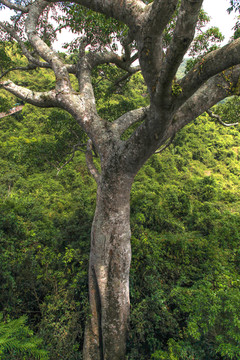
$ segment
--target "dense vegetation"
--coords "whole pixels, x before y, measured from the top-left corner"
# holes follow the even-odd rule
[[[133,255],[131,273],[131,313],[130,336],[128,342],[128,360],[136,360],[231,360],[240,359],[240,220],[239,173],[240,140],[239,127],[225,128],[204,114],[177,135],[172,145],[162,153],[154,155],[136,177],[131,194],[131,218]],[[0,359],[27,359],[76,360],[81,358],[78,350],[82,348],[84,325],[88,310],[87,293],[87,272],[91,224],[94,212],[96,185],[88,173],[83,151],[75,151],[72,160],[66,166],[62,167],[72,156],[77,144],[86,142],[85,135],[69,115],[57,109],[42,110],[26,104],[22,112],[15,115],[2,118],[0,124],[0,246],[1,278],[0,307],[2,314],[0,321]],[[115,68],[98,68],[94,77],[96,96],[100,113],[112,120],[123,111],[147,104],[146,90],[138,73],[122,87],[113,87],[108,79],[120,78]],[[19,85],[26,81],[33,90],[42,86],[51,88],[52,75],[46,71],[31,71],[24,79],[18,71],[12,76]],[[240,104],[235,97],[214,109],[229,122],[234,122],[240,110]],[[18,100],[1,91],[0,100],[1,112],[12,107]],[[41,344],[33,333],[43,340]],[[28,344],[21,348],[18,342]]]

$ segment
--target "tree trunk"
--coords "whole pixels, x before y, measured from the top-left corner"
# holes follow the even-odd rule
[[[89,284],[90,316],[86,325],[83,355],[83,360],[124,360],[126,349],[126,339],[128,327],[130,306],[129,293],[129,274],[131,258],[130,229],[130,192],[132,181],[129,177],[120,175],[115,173],[107,176],[102,175],[98,185],[96,211],[92,227],[90,260],[89,271]]]

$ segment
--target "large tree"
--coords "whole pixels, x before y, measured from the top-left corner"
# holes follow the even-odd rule
[[[240,38],[221,48],[213,49],[205,47],[205,52],[181,80],[176,80],[176,74],[183,59],[191,46],[203,49],[193,42],[196,30],[199,26],[199,21],[203,0],[156,0],[152,1],[132,0],[76,0],[72,1],[42,0],[1,0],[0,4],[13,10],[15,14],[11,22],[0,22],[1,32],[6,34],[5,40],[15,40],[28,62],[25,66],[16,64],[2,71],[0,87],[28,103],[41,107],[56,107],[66,110],[76,119],[89,138],[86,150],[86,160],[90,171],[97,183],[97,198],[95,215],[92,226],[89,278],[90,315],[86,327],[83,354],[84,360],[123,360],[125,356],[130,304],[129,299],[129,273],[131,258],[129,206],[131,185],[137,172],[154,152],[169,143],[178,131],[191,121],[221,100],[233,94],[239,95],[240,57]],[[109,121],[108,116],[103,119],[98,114],[92,82],[92,73],[95,68],[105,64],[118,67],[125,73],[119,81],[140,70],[146,83],[150,100],[150,106],[129,111],[113,121]],[[55,11],[58,5],[62,11],[67,11],[66,23],[72,26],[74,31],[82,31],[82,36],[74,52],[76,56],[71,59],[71,63],[67,63],[65,58],[54,51],[50,45],[52,32],[51,24],[46,25],[50,7]],[[26,71],[38,68],[50,68],[55,74],[55,88],[47,91],[37,92],[18,85],[5,78],[12,69]],[[116,53],[110,41],[105,40],[101,42],[101,25],[97,13],[105,16],[105,20],[108,25],[102,32],[119,39],[122,47],[122,55]],[[89,11],[97,23],[90,30],[86,28]],[[99,154],[102,171],[98,171],[93,161],[93,154]],[[78,82],[78,90],[73,89],[70,74],[74,74]],[[136,125],[130,136],[122,136],[132,125]],[[139,65],[134,65],[135,60],[139,60]]]

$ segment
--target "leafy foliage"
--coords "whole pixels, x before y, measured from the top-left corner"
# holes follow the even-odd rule
[[[131,272],[131,330],[128,342],[128,360],[168,359],[173,360],[234,360],[240,357],[239,321],[240,309],[240,286],[239,282],[240,256],[239,146],[240,142],[239,127],[231,128],[222,127],[204,114],[178,134],[173,143],[164,153],[154,155],[137,175],[131,193],[131,218],[133,257]],[[58,170],[69,158],[74,145],[85,142],[86,138],[76,123],[65,112],[55,109],[41,110],[26,104],[21,113],[0,119],[0,241],[1,283],[0,304],[4,318],[21,319],[22,324],[27,324],[23,314],[28,314],[28,328],[24,333],[32,342],[32,330],[42,338],[52,360],[59,359],[80,360],[84,326],[87,311],[87,270],[91,225],[94,212],[96,186],[86,168],[84,154],[80,151],[59,173]],[[148,102],[141,75],[137,73],[120,87],[111,85],[123,74],[112,67],[98,67],[93,78],[98,109],[102,117],[111,121],[128,109],[145,106]],[[30,71],[25,79],[17,71],[13,76],[20,85],[25,81],[33,89],[53,87],[51,72]],[[215,107],[215,111],[227,122],[235,122],[239,112],[239,101],[237,97]],[[16,99],[1,92],[2,103],[11,107],[16,103]]]
[[[160,155],[155,155],[138,174],[132,190],[132,205],[133,253],[131,293],[132,297],[132,318],[131,337],[129,343],[129,359],[169,359],[173,360],[192,359],[236,359],[240,357],[239,323],[240,307],[236,296],[240,296],[239,271],[239,232],[240,228],[238,186],[236,184],[239,167],[238,161],[239,133],[238,128],[226,129],[203,116],[178,134],[174,143],[167,151]],[[219,114],[231,117],[229,112],[234,111],[231,102],[219,106],[218,110]]]
[[[229,6],[228,11],[229,13],[233,11],[237,11],[235,12],[239,11],[240,7],[240,5],[239,0],[230,0],[230,8]]]
[[[49,359],[47,352],[43,349],[41,349],[41,345],[42,341],[41,339],[33,335],[33,333],[26,324],[27,318],[23,316],[16,320],[11,320],[4,323],[2,313],[0,319],[0,356],[2,360],[6,359],[7,360],[19,358],[20,357],[26,359],[32,359],[45,360]]]
[[[118,49],[118,42],[121,41],[123,35],[126,35],[127,31],[127,27],[119,22],[112,18],[108,18],[104,15],[97,13],[82,6],[75,4],[70,4],[62,7],[63,12],[64,11],[63,15],[57,16],[57,21],[61,23],[66,27],[70,27],[73,32],[79,35],[79,37],[69,44],[66,44],[66,48],[70,47],[71,50],[78,47],[82,40],[81,38],[83,34],[87,44],[91,45],[92,49],[98,49],[106,45],[110,47],[111,49],[116,50]]]

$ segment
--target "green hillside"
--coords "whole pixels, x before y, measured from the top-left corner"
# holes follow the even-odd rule
[[[148,360],[152,359],[173,360],[240,360],[240,219],[239,172],[240,140],[239,127],[225,128],[204,114],[180,132],[170,147],[162,153],[154,155],[137,175],[131,192],[132,261],[131,276],[131,334],[128,340],[128,360]],[[71,162],[59,170],[72,157],[75,144],[86,142],[86,137],[71,117],[62,111],[54,109],[42,110],[26,104],[22,112],[15,115],[2,118],[0,122],[0,274],[1,280],[0,307],[5,321],[27,315],[29,327],[41,338],[51,360],[76,360],[82,358],[78,350],[82,348],[84,325],[87,314],[87,273],[91,226],[94,212],[96,185],[88,172],[83,151],[77,151]],[[122,111],[146,104],[145,91],[139,73],[123,89],[113,92],[108,81],[99,82],[96,74],[96,93],[100,113],[111,120]],[[234,120],[240,108],[238,101],[234,99],[216,109],[229,121]],[[29,73],[30,86],[42,86],[44,81],[51,89],[51,75],[46,71]],[[1,92],[0,98],[1,112],[14,105],[18,101]],[[4,349],[0,359],[16,359],[16,353],[11,349]],[[13,75],[19,84],[23,80],[17,72]],[[132,102],[128,101],[130,91]]]

